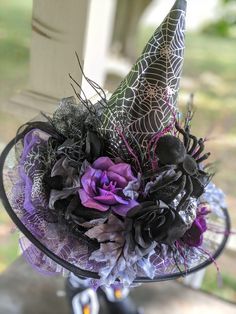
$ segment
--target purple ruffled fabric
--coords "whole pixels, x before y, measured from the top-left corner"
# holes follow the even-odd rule
[[[42,177],[41,173],[43,172],[42,166],[43,167],[42,161],[38,158],[40,153],[40,147],[44,146],[48,140],[50,136],[46,133],[36,129],[34,129],[25,135],[24,140],[24,147],[20,161],[19,165],[19,169],[21,177],[25,184],[25,194],[24,207],[27,212],[32,213],[36,211],[37,206],[43,206],[48,207],[47,201],[41,192],[42,188]]]

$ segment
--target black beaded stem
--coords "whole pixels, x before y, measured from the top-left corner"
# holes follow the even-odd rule
[[[84,270],[66,261],[59,257],[41,243],[25,226],[18,217],[12,208],[7,197],[4,185],[3,174],[4,167],[6,159],[10,151],[21,138],[18,136],[9,142],[3,151],[0,157],[0,196],[2,203],[11,219],[22,233],[28,238],[30,242],[51,259],[55,262],[76,275],[81,277],[99,279],[98,273]],[[137,277],[134,282],[137,283],[152,282],[156,282],[174,279],[176,279],[182,276],[188,275],[194,272],[198,271],[212,263],[212,261],[218,257],[221,253],[225,246],[227,241],[229,232],[223,236],[224,237],[220,245],[213,256],[197,266],[190,269],[190,270],[177,273],[160,276],[151,279],[147,277]],[[223,209],[224,214],[226,223],[226,230],[230,231],[230,221],[229,216],[227,210]]]

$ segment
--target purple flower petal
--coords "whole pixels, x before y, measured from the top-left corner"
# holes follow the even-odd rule
[[[81,179],[81,183],[83,187],[83,188],[86,192],[88,194],[94,195],[96,182],[99,180],[102,174],[102,172],[103,171],[94,169],[90,166],[89,166],[86,171],[84,175],[83,175]]]
[[[79,194],[81,201],[82,205],[89,208],[97,209],[101,211],[106,211],[108,210],[110,206],[105,204],[100,204],[102,203],[97,202],[86,193],[83,189],[79,189]]]
[[[92,165],[93,168],[103,170],[103,171],[108,169],[110,167],[114,165],[115,165],[109,157],[101,157],[97,159]]]
[[[87,167],[84,174],[81,179],[81,183],[83,188],[79,190],[79,194],[83,205],[86,207],[92,208],[100,210],[105,210],[112,208],[114,211],[123,216],[126,214],[129,209],[138,204],[137,202],[133,201],[128,197],[123,194],[123,189],[127,186],[130,181],[135,182],[138,180],[134,177],[132,173],[131,166],[128,164],[122,163],[115,164],[110,158],[106,157],[100,157],[90,166]],[[132,186],[129,186],[132,196]]]
[[[202,215],[202,217],[198,217],[196,221],[197,224],[198,222],[198,225],[202,232],[203,234],[206,230],[207,232],[207,224],[205,219]]]
[[[100,188],[98,189],[99,193],[97,196],[108,196],[113,195],[112,191],[105,190],[105,189]]]
[[[203,239],[203,234],[207,229],[207,225],[204,216],[200,216],[195,219],[191,227],[184,235],[182,239],[184,243],[185,243],[190,246],[194,247],[198,247],[202,245]]]
[[[137,179],[133,176],[132,172],[131,167],[129,164],[123,163],[119,163],[109,167],[108,171],[116,173],[123,177],[128,181],[133,181],[131,180]]]
[[[121,197],[117,195],[110,191],[105,190],[100,188],[99,191],[99,193],[100,195],[94,197],[95,200],[98,201],[99,201],[105,204],[114,205],[118,203],[123,204],[128,204],[128,201],[125,200]]]
[[[104,172],[102,173],[100,181],[102,185],[109,185],[110,180],[109,179],[107,175],[107,172],[106,171],[102,171]]]
[[[115,194],[115,196],[117,203],[124,204],[124,205],[128,205],[129,203],[130,202],[126,200],[120,196],[119,196]]]
[[[117,183],[117,186],[123,189],[124,188],[127,186],[128,182],[126,179],[126,178],[123,177],[117,173],[110,171],[108,171],[107,174],[110,180]]]
[[[95,196],[93,199],[103,204],[110,205],[108,206],[115,205],[117,203],[116,199],[113,193],[109,192],[106,192],[106,195],[103,195]]]

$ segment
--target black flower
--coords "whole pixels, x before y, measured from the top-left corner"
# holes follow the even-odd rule
[[[93,209],[87,208],[86,208],[82,205],[80,200],[77,194],[68,197],[64,199],[60,199],[55,202],[55,210],[59,212],[61,212],[64,217],[64,219],[68,221],[69,222],[73,222],[78,225],[80,225],[86,227],[90,224],[88,223],[94,222],[100,219],[101,220],[106,220],[109,213],[109,211],[104,213],[105,212],[100,212]]]
[[[60,156],[67,156],[70,160],[70,165],[76,167],[80,167],[85,159],[90,162],[94,161],[99,157],[103,155],[103,140],[98,133],[92,130],[88,129],[87,131],[83,133],[83,138],[78,140],[71,138],[65,140],[63,144],[58,147],[57,154]]]
[[[178,239],[182,237],[185,232],[186,232],[187,228],[184,222],[180,216],[177,211],[169,207],[162,201],[156,202],[149,201],[143,203],[129,211],[127,217],[127,225],[132,235],[134,243],[143,249],[147,249],[151,246],[156,242],[170,245]]]
[[[86,136],[84,143],[77,143],[72,139],[68,139],[58,148],[57,153],[59,157],[53,166],[50,172],[45,174],[43,179],[45,187],[48,192],[49,196],[49,207],[53,208],[56,200],[60,199],[64,199],[71,195],[74,195],[80,186],[80,173],[82,164],[86,160],[90,162],[97,159],[97,157],[101,155],[103,150],[103,143],[99,136],[95,132],[91,131],[87,131]]]

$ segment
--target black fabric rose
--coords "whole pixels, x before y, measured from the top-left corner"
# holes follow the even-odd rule
[[[85,141],[81,143],[76,142],[72,139],[68,139],[62,144],[58,147],[57,152],[58,158],[52,168],[50,172],[45,174],[43,179],[45,187],[49,195],[49,207],[53,210],[55,201],[59,199],[64,199],[71,195],[74,195],[80,186],[80,172],[82,164],[85,160],[91,162],[97,159],[102,154],[103,150],[103,142],[96,132],[91,131],[87,131]]]
[[[73,222],[78,225],[84,226],[84,227],[92,221],[94,221],[100,219],[106,219],[109,213],[109,211],[104,213],[105,212],[100,212],[93,209],[87,208],[86,208],[82,205],[78,196],[79,195],[74,195],[64,199],[57,200],[55,203],[55,210],[59,212],[61,212],[64,217],[65,220]]]
[[[64,199],[60,199],[55,202],[54,207],[55,207],[54,212],[56,218],[57,216],[57,222],[63,225],[66,225],[71,232],[73,234],[77,237],[83,240],[91,247],[92,247],[96,250],[99,246],[96,240],[89,239],[84,233],[89,229],[96,226],[104,223],[107,219],[110,211],[104,212],[100,212],[93,209],[88,208],[84,208],[84,207],[81,203],[79,198],[77,194],[76,195],[72,195]]]
[[[96,226],[104,223],[107,219],[109,215],[110,211],[102,212],[92,209],[84,207],[81,203],[78,194],[74,194],[76,195],[71,195],[65,198],[59,199],[55,201],[54,205],[54,209],[50,211],[50,215],[48,216],[47,221],[53,223],[57,223],[62,226],[66,227],[70,234],[78,238],[85,243],[94,250],[98,250],[99,245],[96,239],[91,239],[84,234],[87,230]]]
[[[146,195],[150,197],[151,200],[159,201],[160,200],[167,204],[170,204],[173,200],[179,193],[179,187],[180,185],[178,181],[178,177],[176,178],[177,174],[175,169],[173,169],[171,165],[165,166],[166,170],[165,171],[161,171],[161,170],[154,175],[152,176],[156,179],[148,182],[145,187],[145,191]]]
[[[70,161],[70,165],[72,165],[76,167],[81,166],[82,162],[86,159],[87,161],[92,162],[96,160],[99,157],[103,155],[103,146],[104,148],[103,140],[99,135],[98,133],[89,129],[83,133],[83,137],[79,140],[73,139],[72,138],[66,139],[62,145],[60,145],[57,152],[59,156],[63,155],[69,157]]]
[[[177,211],[169,207],[164,202],[160,201],[155,203],[151,201],[142,203],[129,211],[127,217],[127,225],[132,235],[134,243],[143,249],[147,249],[154,244],[152,242],[157,242],[169,245],[173,244],[177,240],[183,236],[187,229],[187,227]]]

